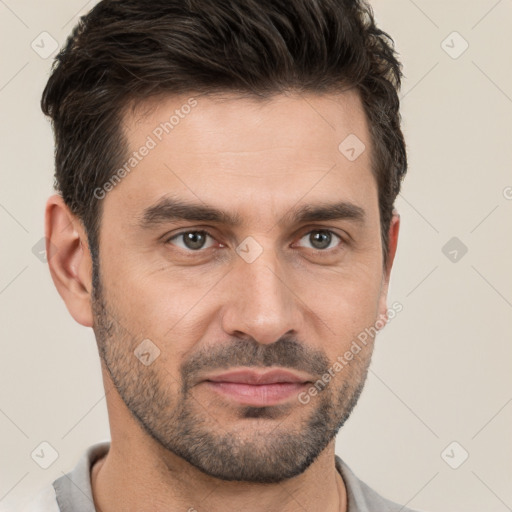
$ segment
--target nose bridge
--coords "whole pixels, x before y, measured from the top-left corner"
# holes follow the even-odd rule
[[[238,246],[237,251],[240,257],[231,273],[230,289],[228,305],[223,318],[224,328],[230,335],[243,334],[250,336],[260,343],[271,343],[276,341],[282,336],[290,331],[299,329],[300,315],[299,305],[291,287],[291,283],[286,283],[286,276],[279,262],[279,255],[270,245],[264,246],[253,239],[246,240]]]

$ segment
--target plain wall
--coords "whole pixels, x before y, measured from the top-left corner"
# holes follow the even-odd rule
[[[442,512],[504,512],[512,509],[511,463],[512,383],[512,345],[510,341],[512,310],[512,170],[512,4],[509,0],[447,1],[377,0],[372,3],[379,25],[394,38],[406,75],[401,96],[404,135],[408,146],[409,172],[397,203],[402,223],[388,304],[398,301],[404,308],[379,336],[366,388],[353,414],[337,438],[337,451],[360,478],[385,496],[415,509]],[[0,504],[16,504],[72,468],[88,445],[109,438],[108,420],[93,331],[74,323],[54,287],[46,264],[33,253],[43,235],[44,204],[53,187],[53,139],[49,124],[40,112],[39,103],[53,57],[43,58],[30,46],[34,40],[40,54],[52,47],[46,31],[60,46],[80,16],[90,9],[94,2],[56,0],[43,2],[12,0],[0,3],[2,63],[0,83],[1,154],[0,222],[1,226],[0,297],[2,344],[0,360]],[[44,471],[29,456],[42,441],[49,442],[60,455],[53,465]],[[458,469],[452,469],[461,459],[464,449],[470,456]],[[469,46],[459,57],[466,40]]]

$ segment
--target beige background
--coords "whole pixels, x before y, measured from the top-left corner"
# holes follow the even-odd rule
[[[404,309],[380,335],[365,393],[338,438],[337,450],[359,477],[387,497],[417,509],[435,512],[504,512],[512,509],[512,440],[512,346],[510,336],[512,305],[512,172],[512,0],[445,1],[375,0],[373,4],[379,25],[393,36],[404,64],[405,78],[402,95],[403,125],[408,146],[410,169],[397,205],[402,217],[402,229],[389,300],[401,302]],[[0,0],[2,64],[0,83],[2,185],[0,192],[1,253],[0,298],[2,341],[0,361],[0,505],[15,504],[72,468],[88,445],[108,437],[107,415],[93,333],[73,322],[53,285],[46,265],[31,251],[43,235],[43,211],[46,198],[52,191],[53,146],[51,129],[39,110],[39,99],[51,65],[51,57],[43,58],[30,47],[34,39],[40,53],[51,48],[51,36],[61,45],[79,16],[94,4],[75,0],[32,1]],[[60,456],[46,471],[38,466],[29,454],[45,440]],[[449,467],[461,462],[464,449],[470,456],[457,470]],[[452,237],[457,237],[456,246],[441,250]],[[469,250],[461,257],[460,242]],[[457,445],[440,455],[455,440]],[[469,46],[459,57],[466,40]]]

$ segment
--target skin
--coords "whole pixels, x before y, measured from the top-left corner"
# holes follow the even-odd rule
[[[248,357],[257,367],[261,361],[247,346],[274,357],[275,366],[293,369],[287,356],[302,348],[296,370],[314,380],[350,348],[357,335],[386,317],[388,284],[398,238],[399,218],[395,211],[389,230],[389,259],[383,268],[377,187],[370,165],[371,145],[366,117],[356,91],[325,95],[280,94],[265,102],[225,94],[224,98],[195,96],[199,104],[104,198],[100,234],[100,296],[93,295],[91,258],[84,227],[56,194],[48,200],[46,212],[46,237],[58,250],[49,261],[52,278],[72,317],[82,325],[94,328],[100,352],[112,440],[109,454],[94,465],[91,477],[96,508],[103,511],[207,510],[280,511],[296,511],[298,502],[307,512],[347,511],[346,488],[334,465],[334,434],[351,412],[364,382],[373,347],[373,340],[307,404],[300,404],[296,395],[279,405],[269,407],[258,417],[250,417],[245,406],[208,388],[200,379],[210,370],[220,370],[220,354],[234,362],[235,356]],[[271,483],[231,480],[213,473],[229,471],[230,464],[201,469],[165,446],[177,427],[169,418],[179,418],[185,404],[197,427],[214,442],[224,438],[237,447],[244,467],[268,471],[267,477],[295,468],[282,466],[282,443],[307,436],[308,422],[319,415],[322,404],[327,412],[323,420],[330,439],[315,439],[319,453],[293,476]],[[143,210],[168,194],[239,214],[243,222],[238,228],[212,222],[172,221],[143,230],[140,225]],[[130,150],[137,150],[156,127],[189,98],[173,96],[150,100],[125,113],[123,128]],[[283,221],[285,214],[298,205],[345,201],[364,209],[364,219],[361,223],[348,218],[299,224]],[[367,148],[355,161],[349,161],[337,148],[348,134],[356,134]],[[198,252],[188,248],[182,237],[169,240],[176,233],[205,229],[212,234]],[[151,339],[161,354],[147,367],[132,354],[142,339]],[[239,256],[235,249],[250,235],[263,251],[251,264]],[[184,363],[202,360],[207,367],[191,373],[188,399],[182,393]],[[320,230],[334,232],[328,249],[319,249],[309,235]],[[295,343],[281,360],[273,349],[286,338]]]

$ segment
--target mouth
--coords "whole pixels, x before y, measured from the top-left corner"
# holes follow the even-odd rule
[[[207,377],[202,383],[214,392],[237,402],[241,405],[248,405],[259,407],[277,405],[291,399],[312,383],[311,376],[282,369],[276,369],[260,371],[249,369],[239,369]]]

